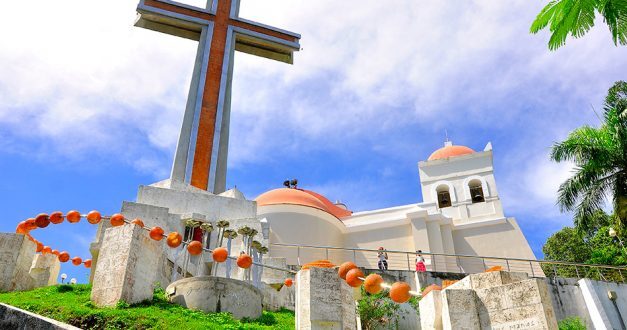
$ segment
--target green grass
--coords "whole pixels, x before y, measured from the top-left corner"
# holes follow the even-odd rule
[[[287,310],[282,310],[278,312],[264,312],[261,318],[257,320],[234,320],[229,313],[215,313],[211,314],[190,310],[174,304],[167,302],[162,290],[156,291],[152,302],[146,302],[134,305],[119,303],[116,308],[96,308],[90,301],[91,286],[87,285],[58,285],[25,292],[0,293],[0,301],[7,304],[85,329],[257,329],[294,329],[294,313]]]
[[[582,321],[577,317],[570,317],[560,321],[558,325],[559,326],[559,330],[586,330],[586,327]]]

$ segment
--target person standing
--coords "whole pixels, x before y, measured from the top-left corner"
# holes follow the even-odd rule
[[[379,247],[378,258],[378,268],[383,271],[388,269],[388,261],[387,263],[388,256],[387,252],[385,252],[383,247]]]
[[[417,256],[416,257],[416,272],[418,272],[422,273],[426,272],[425,258],[421,255],[422,251],[421,250],[417,250],[419,251],[416,251]]]

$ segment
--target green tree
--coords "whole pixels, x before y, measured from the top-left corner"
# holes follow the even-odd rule
[[[357,307],[357,311],[360,317],[363,330],[370,330],[382,328],[388,328],[397,324],[400,317],[404,317],[406,312],[401,312],[400,305],[394,302],[388,297],[389,293],[389,290],[384,290],[377,294],[370,294],[365,291],[362,285],[361,290],[361,297],[358,301]],[[415,309],[416,313],[418,313],[418,298],[412,297],[408,303]]]
[[[530,30],[534,34],[548,26],[551,34],[548,46],[550,50],[554,50],[564,45],[569,35],[575,38],[583,37],[595,24],[596,13],[600,14],[612,34],[612,38],[615,45],[627,45],[627,0],[552,0],[549,4],[544,7],[532,24]]]
[[[627,111],[627,83],[619,80],[608,92],[604,105],[604,113],[602,125],[597,128],[589,126],[584,126],[571,132],[565,141],[556,143],[552,148],[550,158],[557,162],[573,162],[575,166],[572,176],[560,185],[558,193],[558,204],[562,212],[573,211],[576,228],[581,231],[586,232],[592,228],[595,213],[601,210],[607,198],[612,198],[614,210],[619,226],[623,226],[627,221]]]
[[[581,235],[574,228],[568,227],[564,227],[563,229],[555,233],[547,239],[542,249],[546,260],[562,261],[580,263],[584,263],[591,257],[592,253],[590,246],[586,243]]]

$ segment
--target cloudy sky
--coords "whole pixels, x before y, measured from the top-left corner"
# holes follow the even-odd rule
[[[487,142],[493,142],[497,184],[507,215],[516,217],[539,258],[542,244],[551,233],[572,221],[555,207],[555,191],[571,168],[547,161],[550,144],[565,137],[570,130],[585,124],[597,125],[604,94],[615,80],[627,79],[627,48],[614,47],[606,28],[600,21],[590,34],[553,53],[546,50],[547,34],[530,35],[527,28],[546,1],[451,0],[395,1],[355,0],[243,0],[240,16],[301,33],[302,52],[297,53],[294,66],[237,53],[235,66],[228,185],[236,185],[250,198],[280,185],[285,178],[298,178],[303,187],[315,190],[358,211],[422,201],[416,164],[442,145],[446,130],[453,141],[481,151]],[[32,0],[13,2],[0,11],[0,179],[1,232],[13,231],[17,223],[40,212],[97,209],[109,214],[118,211],[123,200],[134,200],[138,185],[152,183],[168,176],[185,104],[197,43],[133,27],[136,1],[67,0],[60,2]],[[85,258],[95,230],[86,224],[63,225],[34,234],[45,243]],[[84,282],[86,272],[64,265],[62,270]],[[203,0],[184,0],[189,4],[202,5]]]

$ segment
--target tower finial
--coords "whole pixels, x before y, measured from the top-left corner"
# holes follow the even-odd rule
[[[448,135],[448,131],[449,130],[445,129],[445,141],[444,145],[445,147],[448,146],[452,146],[452,140],[451,142]]]

